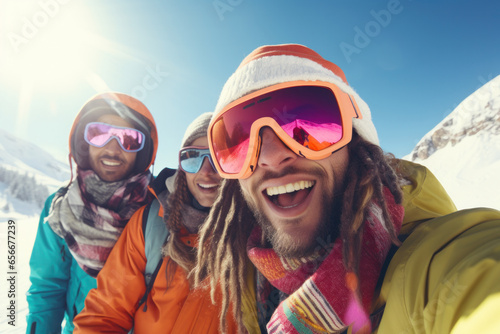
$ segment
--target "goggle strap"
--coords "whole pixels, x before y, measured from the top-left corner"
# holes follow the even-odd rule
[[[68,157],[69,161],[70,171],[71,175],[70,173],[70,179],[67,187],[69,187],[69,186],[71,183],[73,179],[73,172],[72,161],[72,157],[73,157],[71,153],[69,153]]]

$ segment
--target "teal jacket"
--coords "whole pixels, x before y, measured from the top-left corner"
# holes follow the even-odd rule
[[[29,312],[27,316],[27,334],[44,334],[61,333],[62,319],[66,320],[63,333],[73,333],[73,318],[84,308],[84,301],[89,291],[97,286],[96,279],[90,276],[83,271],[72,256],[65,241],[54,232],[46,219],[49,213],[50,208],[54,194],[46,200],[44,208],[41,214],[37,233],[30,261],[30,277],[31,285],[27,293]]]

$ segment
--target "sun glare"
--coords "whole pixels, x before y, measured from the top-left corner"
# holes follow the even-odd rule
[[[83,10],[71,2],[58,0],[45,0],[33,4],[32,8],[11,7],[17,20],[10,18],[9,24],[4,28],[9,44],[4,56],[8,57],[4,63],[10,80],[16,81],[22,86],[25,82],[30,82],[39,89],[62,89],[70,87],[72,83],[85,77],[86,73],[91,71],[94,53],[88,33],[87,25],[91,22],[84,14]],[[7,2],[3,1],[2,6],[4,10]]]
[[[17,123],[18,129],[29,118],[31,113],[49,109],[55,110],[53,100],[59,100],[85,85],[90,86],[95,92],[109,90],[102,63],[111,58],[142,63],[143,56],[135,50],[102,36],[107,29],[106,21],[93,20],[91,13],[98,11],[97,7],[87,8],[87,1],[61,0],[0,0],[0,40],[0,83],[12,94],[16,94],[18,99],[17,108]],[[36,105],[42,96],[48,105]]]
[[[22,133],[25,129],[30,114],[36,110],[46,110],[54,106],[33,107],[37,96],[43,96],[50,105],[53,96],[61,97],[81,83],[86,83],[88,76],[94,72],[97,61],[98,48],[93,45],[91,21],[83,1],[61,0],[30,0],[22,1],[0,0],[0,35],[4,38],[0,39],[0,82],[12,92],[17,95],[18,101],[17,105],[16,130]]]

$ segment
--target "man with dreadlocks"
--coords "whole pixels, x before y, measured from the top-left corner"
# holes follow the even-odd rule
[[[149,201],[148,186],[152,180],[150,169],[155,159],[158,142],[155,122],[149,110],[138,100],[125,94],[110,92],[96,95],[84,104],[74,121],[69,137],[70,163],[72,157],[77,166],[75,179],[48,198],[42,213],[30,260],[31,284],[27,294],[29,310],[27,318],[27,333],[60,333],[63,320],[65,320],[64,333],[73,333],[73,319],[83,308],[87,293],[96,286],[96,277],[128,221],[134,212]]]
[[[381,149],[368,106],[349,85],[341,69],[303,45],[274,45],[260,47],[247,56],[224,86],[208,131],[209,145],[216,169],[225,180],[221,186],[221,194],[200,234],[197,266],[194,271],[196,283],[201,284],[208,275],[212,292],[219,285],[228,288],[223,301],[225,311],[232,305],[241,332],[298,333],[441,333],[478,331],[491,333],[500,331],[500,320],[496,313],[500,304],[500,246],[500,212],[488,209],[477,209],[458,212],[440,184],[426,168],[385,155]]]

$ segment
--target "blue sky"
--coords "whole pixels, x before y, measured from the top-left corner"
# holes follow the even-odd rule
[[[73,0],[0,0],[0,128],[43,147],[61,159],[67,159],[69,127],[79,109],[93,94],[106,90],[118,91],[138,96],[151,111],[157,122],[160,142],[155,173],[165,166],[176,167],[178,150],[185,128],[199,113],[213,110],[223,84],[246,55],[257,47],[265,44],[298,43],[310,47],[343,69],[350,84],[370,106],[383,149],[400,157],[409,153],[420,139],[455,108],[461,101],[485,83],[500,74],[500,3],[493,1],[441,1],[391,0],[387,1],[323,0],[310,1],[190,0],[183,1]]]

